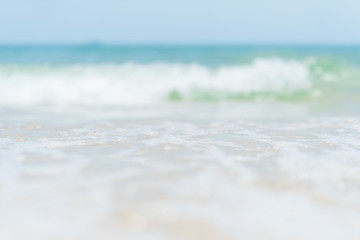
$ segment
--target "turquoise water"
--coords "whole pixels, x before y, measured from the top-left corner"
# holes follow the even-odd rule
[[[12,106],[47,105],[113,106],[159,104],[175,102],[197,102],[288,101],[319,103],[348,102],[359,102],[360,80],[360,47],[272,46],[104,46],[95,44],[79,46],[0,46],[0,105]]]
[[[133,45],[125,46],[90,44],[89,45],[65,46],[38,45],[28,46],[0,46],[0,107],[9,109],[47,107],[52,109],[80,107],[81,109],[90,108],[128,108],[135,109],[146,106],[160,106],[170,108],[176,108],[187,109],[191,112],[194,104],[206,104],[210,109],[217,108],[218,103],[231,105],[230,109],[239,107],[249,103],[282,104],[291,104],[290,109],[302,104],[312,112],[329,112],[355,114],[359,112],[357,105],[360,100],[360,46],[258,46],[254,45],[244,46],[204,46],[198,45],[170,46],[141,46]],[[166,109],[161,111],[174,115],[173,111]]]
[[[111,46],[91,44],[90,45],[66,46],[44,46],[40,45],[32,46],[0,46],[0,64],[98,64],[115,63],[119,64],[129,62],[144,63],[159,62],[186,63],[197,63],[208,66],[215,66],[231,64],[239,64],[250,61],[257,57],[282,57],[292,59],[303,59],[311,56],[316,57],[341,61],[360,66],[360,46],[258,46],[254,45],[244,46],[203,46],[199,45],[169,46],[139,46],[135,45],[129,46]]]

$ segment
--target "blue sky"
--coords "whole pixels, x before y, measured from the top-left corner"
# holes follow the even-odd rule
[[[117,43],[263,43],[360,44],[360,0],[250,0],[246,1],[232,0],[121,0],[0,0],[0,43],[71,43],[94,42]]]

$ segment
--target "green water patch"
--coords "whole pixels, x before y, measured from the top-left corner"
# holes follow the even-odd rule
[[[359,66],[342,60],[330,58],[318,58],[315,63],[309,66],[309,70],[311,74],[312,80],[312,88],[317,90],[322,93],[320,97],[335,100],[339,99],[344,100],[360,101],[360,68]]]
[[[228,91],[212,89],[206,89],[196,88],[185,91],[181,91],[177,89],[173,89],[167,96],[167,100],[171,102],[180,102],[184,101],[191,102],[208,102],[231,101],[277,101],[300,102],[315,102],[322,103],[343,100],[360,101],[360,67],[340,59],[325,57],[309,57],[302,60],[308,67],[311,84],[310,88],[291,91],[284,90],[282,91],[264,91],[242,92],[235,92],[230,89]]]
[[[231,92],[216,90],[203,90],[195,89],[191,91],[183,93],[177,90],[171,91],[168,95],[167,100],[171,102],[181,102],[185,101],[190,102],[210,102],[233,101],[307,101],[311,100],[312,95],[311,91],[302,90],[290,93],[280,93],[272,92],[268,91],[244,93],[235,92]]]

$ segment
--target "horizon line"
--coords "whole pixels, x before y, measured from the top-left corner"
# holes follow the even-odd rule
[[[65,47],[86,46],[103,47],[120,46],[135,47],[140,46],[147,47],[145,46],[153,47],[151,46],[158,47],[178,47],[205,46],[203,47],[210,46],[208,47],[215,46],[223,47],[230,46],[237,46],[260,47],[355,47],[360,46],[360,42],[349,43],[341,42],[337,43],[321,42],[95,42],[91,41],[87,42],[82,42],[15,42],[0,42],[0,47],[39,47],[43,46],[54,47]]]

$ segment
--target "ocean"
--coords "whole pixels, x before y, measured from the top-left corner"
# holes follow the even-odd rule
[[[58,240],[173,239],[243,240],[294,239],[314,240],[360,239],[360,199],[360,46],[334,46],[178,45],[104,45],[95,43],[86,45],[46,45],[0,46],[0,239]]]

